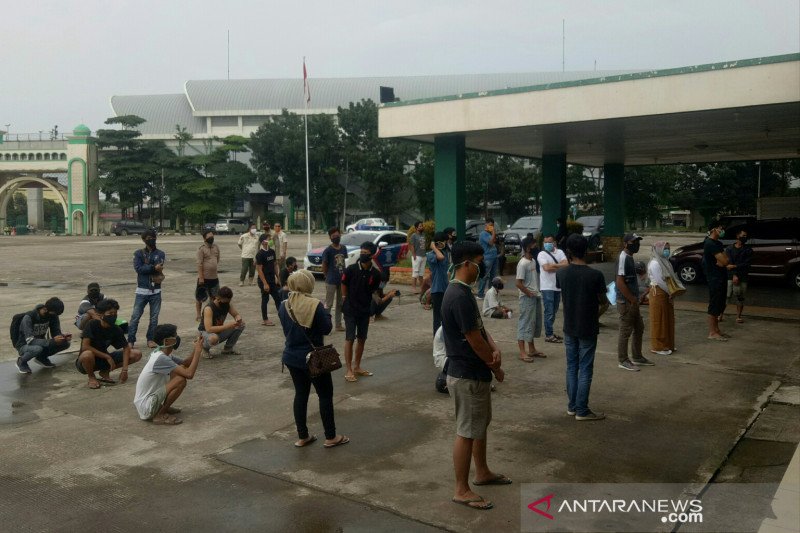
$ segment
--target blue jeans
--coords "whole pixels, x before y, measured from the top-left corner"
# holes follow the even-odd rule
[[[478,297],[484,297],[484,290],[491,286],[491,281],[496,276],[498,263],[497,258],[487,260],[484,259],[485,274],[480,280],[478,288]]]
[[[560,291],[541,290],[544,307],[544,317],[545,333],[546,337],[551,337],[554,335],[553,330],[553,325],[557,311],[558,311],[560,302]]]
[[[566,335],[564,339],[567,363],[566,370],[566,385],[568,400],[568,410],[575,413],[579,416],[585,416],[590,412],[588,402],[593,373],[593,366],[597,341],[597,336],[582,338]]]
[[[48,362],[50,356],[67,349],[70,345],[69,341],[58,343],[51,339],[35,339],[30,342],[32,343],[21,346],[18,352],[20,356],[21,362],[26,363],[35,358],[40,361]]]
[[[146,295],[136,294],[133,311],[129,324],[128,338],[128,342],[133,345],[136,341],[136,335],[138,328],[139,321],[144,312],[145,305],[149,305],[150,310],[149,323],[147,330],[146,337],[148,341],[153,340],[155,328],[158,324],[158,318],[161,306],[161,292],[150,295]]]

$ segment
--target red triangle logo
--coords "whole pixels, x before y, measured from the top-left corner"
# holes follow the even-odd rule
[[[531,510],[548,519],[553,520],[554,516],[538,508],[539,505],[546,502],[546,510],[549,511],[551,507],[551,501],[553,497],[554,499],[554,494],[550,494],[546,496],[529,504],[528,507]]]

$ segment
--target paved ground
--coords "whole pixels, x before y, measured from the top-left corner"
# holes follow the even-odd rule
[[[334,379],[337,427],[353,441],[342,449],[293,448],[292,387],[288,373],[281,374],[279,360],[283,342],[281,330],[258,325],[258,290],[234,286],[239,270],[234,237],[218,237],[223,253],[223,282],[233,285],[236,303],[249,323],[240,343],[242,356],[201,361],[199,373],[180,400],[185,423],[170,429],[139,421],[131,402],[139,368],[133,367],[129,383],[91,392],[71,365],[75,354],[56,355],[57,369],[17,375],[8,341],[0,343],[0,518],[14,530],[47,531],[101,530],[292,531],[331,531],[518,530],[521,517],[519,484],[530,482],[671,482],[697,488],[710,481],[780,481],[800,438],[799,408],[792,385],[800,385],[800,315],[793,309],[755,308],[744,325],[727,324],[731,343],[707,342],[702,306],[684,301],[678,311],[679,352],[656,360],[657,366],[635,374],[616,369],[616,317],[604,315],[590,404],[609,416],[605,422],[581,425],[565,415],[563,346],[538,343],[550,357],[529,366],[514,359],[515,321],[491,321],[488,328],[501,343],[508,378],[494,394],[494,417],[489,436],[490,465],[513,478],[516,484],[480,491],[497,505],[492,512],[480,513],[451,504],[453,423],[450,399],[433,391],[435,373],[430,356],[430,316],[409,296],[389,308],[389,320],[372,326],[364,365],[376,375],[348,385],[339,371]],[[5,337],[11,314],[56,294],[63,298],[71,315],[90,280],[95,280],[130,313],[134,286],[130,256],[141,241],[136,238],[1,238],[0,330]],[[177,322],[185,338],[195,329],[193,303],[193,256],[201,238],[161,237],[159,245],[169,256],[162,321]],[[315,407],[309,413],[311,431],[322,434]],[[306,239],[293,236],[292,251],[301,254]],[[515,299],[508,290],[506,302],[516,309]],[[337,333],[330,340],[340,346],[344,337]]]

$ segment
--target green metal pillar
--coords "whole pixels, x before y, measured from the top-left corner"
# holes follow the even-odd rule
[[[466,198],[465,179],[465,141],[462,135],[436,137],[434,143],[435,162],[434,167],[434,211],[437,232],[447,227],[456,227],[458,240],[463,240],[465,236],[465,202]]]
[[[566,184],[566,154],[545,154],[542,158],[542,235],[555,234],[557,229],[556,220],[561,217],[566,217],[567,213]]]
[[[604,235],[619,237],[623,235],[625,226],[624,221],[624,164],[605,164],[603,169],[604,175]]]

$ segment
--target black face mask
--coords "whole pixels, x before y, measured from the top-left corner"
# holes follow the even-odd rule
[[[181,341],[181,340],[180,336],[176,336],[176,341],[174,345],[170,348],[173,348],[173,351],[175,351],[179,348]]]
[[[230,308],[230,304],[228,303],[218,303],[217,305],[220,310],[227,313],[228,312]]]
[[[111,326],[115,325],[117,318],[116,316],[104,316],[103,319],[104,322]]]
[[[748,241],[748,237],[747,236],[743,236],[738,238],[738,240],[743,244],[744,244]]]
[[[93,291],[89,291],[87,296],[89,300],[96,303],[100,298],[100,294],[99,290],[91,290]]]
[[[338,245],[340,243],[341,239],[341,237],[333,237],[332,239],[331,237],[331,242],[334,244]]]
[[[205,240],[206,244],[207,242],[209,246],[214,244],[214,237],[210,237]]]
[[[627,248],[632,252],[630,253],[637,253],[640,249],[640,242],[637,240],[627,244]]]
[[[372,260],[372,256],[368,254],[360,254],[359,259],[359,261],[363,264],[369,264]]]
[[[144,241],[147,246],[151,248],[155,248],[156,246],[156,239],[149,238],[151,239],[147,239]]]

